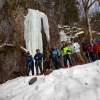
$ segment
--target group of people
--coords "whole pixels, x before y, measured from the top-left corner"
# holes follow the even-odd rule
[[[82,44],[82,49],[85,56],[87,60],[87,62],[92,62],[96,60],[99,60],[100,58],[100,41],[96,41],[91,44],[90,41],[84,41]]]
[[[99,47],[95,44],[92,44],[88,41],[89,42],[85,41],[80,43],[75,39],[70,42],[66,42],[62,41],[60,46],[55,46],[46,52],[46,54],[42,54],[38,48],[36,51],[36,53],[34,57],[32,57],[28,51],[27,55],[28,54],[26,63],[27,61],[28,75],[30,70],[32,71],[32,75],[34,75],[34,65],[36,70],[36,75],[44,74],[49,70],[53,70],[61,68],[67,68],[71,67],[75,65],[79,65],[84,64],[90,62],[92,62],[98,59],[100,59],[100,51],[98,48]],[[98,50],[99,50],[99,52],[97,52]]]
[[[32,73],[32,75],[34,75],[34,64],[36,69],[36,75],[39,75],[39,70],[40,70],[40,74],[43,74],[43,70],[42,70],[42,59],[43,59],[43,54],[42,53],[40,53],[40,50],[38,49],[36,50],[36,54],[35,54],[34,58],[32,56],[29,52],[27,52],[27,59],[26,59],[26,64],[27,64],[28,74],[29,75],[30,69]],[[33,60],[34,59],[34,60]],[[35,63],[34,62],[35,62]]]
[[[85,62],[81,54],[81,49],[80,44],[76,41],[78,40],[73,40],[70,42],[64,42],[64,40],[61,44],[60,49],[59,47],[60,55],[60,61],[59,61],[61,66],[64,68],[70,67],[76,65],[80,64],[84,64]]]

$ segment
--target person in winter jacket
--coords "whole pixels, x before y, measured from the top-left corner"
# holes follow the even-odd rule
[[[88,41],[86,40],[81,43],[82,47],[83,55],[84,55],[85,63],[88,63],[89,61],[89,55],[88,51],[87,46]]]
[[[42,65],[43,54],[39,52],[41,51],[38,49],[37,48],[36,53],[34,57],[36,70],[36,74],[39,75],[39,68],[40,70],[40,74],[43,74]]]
[[[55,68],[53,69],[59,69],[61,67],[60,60],[60,52],[58,48],[52,48],[51,52],[51,56],[52,62]]]
[[[71,52],[71,48],[67,46],[69,45],[66,44],[63,48],[63,52],[64,64],[65,67],[68,67],[67,59],[69,61],[69,65],[72,66],[72,64],[70,56]]]
[[[43,71],[45,75],[46,71],[51,69],[51,59],[49,53],[45,56],[44,63],[44,68]]]
[[[100,60],[100,40],[96,40],[96,43],[94,45],[94,52],[96,55],[96,59],[99,60]]]
[[[32,56],[32,54],[31,56],[29,52],[28,51],[27,56],[26,62],[28,70],[28,76],[31,69],[32,72],[32,75],[34,75],[34,62]]]
[[[76,57],[77,64],[84,64],[85,62],[81,54],[80,48],[80,44],[75,40],[73,44],[75,56],[76,56],[75,59]]]
[[[89,61],[92,62],[96,60],[94,50],[94,43],[93,45],[89,43],[87,45],[87,50],[89,58]]]

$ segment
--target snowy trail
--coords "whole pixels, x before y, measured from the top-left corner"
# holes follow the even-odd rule
[[[9,81],[5,83],[0,85],[0,100],[100,100],[100,61],[96,61],[96,62],[88,64],[75,66],[73,68],[67,69],[63,69],[52,71],[54,72],[49,75],[45,76],[39,76],[37,80],[33,85],[29,85],[28,83],[32,76],[26,77],[20,77]]]

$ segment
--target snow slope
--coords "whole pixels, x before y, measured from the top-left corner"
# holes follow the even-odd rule
[[[63,69],[52,71],[54,72],[49,75],[45,76],[39,76],[37,81],[32,85],[28,85],[28,81],[32,78],[32,76],[26,77],[20,77],[9,81],[5,83],[0,85],[0,100],[100,100],[100,61],[96,61],[96,62],[88,64],[75,66],[73,68],[67,69]]]

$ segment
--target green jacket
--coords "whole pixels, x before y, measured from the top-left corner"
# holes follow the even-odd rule
[[[62,56],[65,56],[67,54],[71,54],[71,50],[72,51],[70,47],[64,47],[61,51]]]

